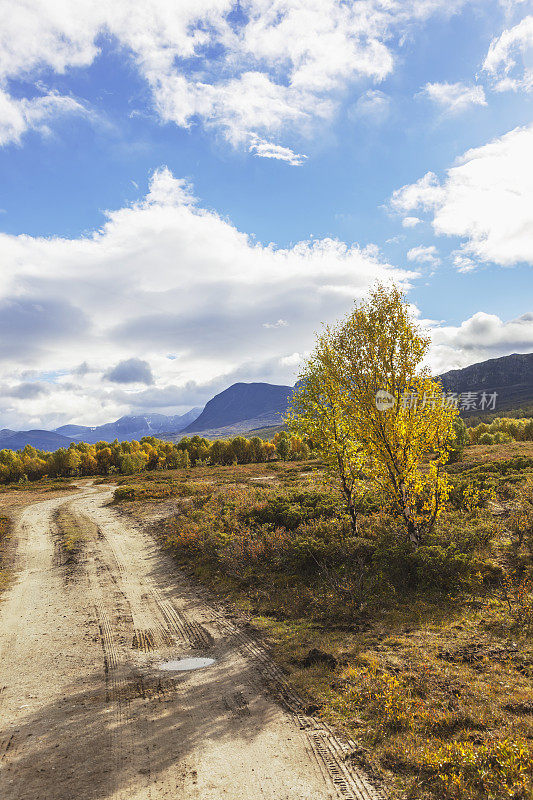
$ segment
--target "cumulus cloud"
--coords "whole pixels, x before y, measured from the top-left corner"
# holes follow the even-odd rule
[[[149,362],[133,357],[128,359],[121,361],[112,368],[107,371],[104,376],[108,381],[124,384],[133,383],[142,383],[149,385],[154,383],[154,378],[150,367]]]
[[[423,246],[421,245],[410,249],[407,253],[407,257],[409,261],[424,264],[428,264],[434,266],[440,265],[440,258],[437,250],[435,246]]]
[[[259,137],[252,149],[255,154],[299,164],[302,157],[292,159],[278,139],[290,129],[306,135],[317,121],[329,120],[335,112],[343,92],[356,82],[379,83],[394,70],[397,44],[405,33],[437,13],[451,15],[465,6],[467,0],[349,0],[251,0],[239,5],[233,0],[153,0],[148,4],[140,0],[116,0],[108,5],[97,0],[79,0],[75,3],[29,1],[14,8],[4,0],[7,7],[0,33],[0,89],[7,91],[10,79],[34,80],[43,68],[58,75],[91,65],[98,56],[101,39],[112,37],[148,85],[155,110],[161,119],[187,128],[197,120],[221,130],[232,144],[250,144],[250,136]],[[43,113],[41,108],[12,109],[11,136],[15,141],[31,123],[30,115]]]
[[[468,86],[461,82],[453,83],[447,83],[427,83],[421,93],[426,96],[437,105],[442,108],[445,113],[453,114],[460,113],[473,106],[486,106],[487,103],[484,90],[482,86]]]
[[[413,184],[408,184],[395,191],[390,200],[390,207],[395,211],[399,213],[405,213],[414,209],[420,209],[426,211],[435,208],[445,193],[436,174],[432,172],[428,172],[421,178]]]
[[[527,353],[533,351],[533,312],[528,312],[513,320],[502,321],[498,316],[479,311],[458,326],[437,325],[432,330],[431,364],[437,373],[462,367],[491,358],[507,355],[513,352]]]
[[[461,250],[465,256],[510,267],[521,262],[533,263],[533,174],[529,166],[533,149],[533,126],[517,128],[485,145],[467,151],[441,182],[434,173],[428,173],[415,183],[395,191],[390,202],[392,209],[404,214],[415,209],[432,213],[432,225],[437,234],[464,238]]]
[[[329,238],[306,241],[285,248],[261,244],[213,211],[201,207],[190,185],[163,168],[153,174],[147,196],[138,202],[107,213],[102,227],[77,238],[17,236],[0,233],[0,256],[3,266],[0,283],[0,367],[0,381],[6,385],[17,385],[30,370],[33,380],[50,381],[50,395],[32,400],[12,399],[0,411],[4,424],[35,427],[73,421],[94,425],[128,413],[140,392],[134,384],[101,381],[104,375],[124,378],[140,380],[144,372],[132,368],[132,360],[149,363],[153,380],[149,392],[167,392],[166,397],[188,397],[191,405],[199,405],[217,380],[222,390],[238,375],[240,380],[260,379],[284,383],[294,377],[295,367],[281,360],[310,347],[318,322],[336,320],[376,280],[394,280],[407,289],[417,274],[388,264],[375,246],[363,247]],[[178,394],[185,387],[200,387],[196,397],[193,390]]]
[[[500,91],[523,89],[529,92],[533,87],[533,16],[529,15],[520,21],[516,26],[506,30],[492,41],[483,65],[483,70],[493,79],[495,90]]]

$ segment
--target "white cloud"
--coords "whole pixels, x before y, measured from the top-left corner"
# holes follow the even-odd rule
[[[479,311],[459,326],[436,325],[431,332],[432,344],[430,354],[430,362],[437,373],[456,368],[461,368],[488,359],[519,352],[527,353],[533,351],[533,312],[526,313],[515,319],[503,322],[498,316]]]
[[[453,255],[453,262],[458,272],[463,274],[474,271],[478,265],[474,261],[459,250],[460,251],[454,251]]]
[[[415,216],[407,216],[409,217],[405,217],[402,221],[402,226],[406,228],[410,228],[415,227],[423,221],[419,218]]]
[[[72,2],[32,0],[14,5],[10,0],[0,0],[3,23],[0,32],[0,89],[6,91],[10,78],[36,80],[43,69],[61,75],[75,68],[86,68],[98,57],[100,37],[113,37],[150,87],[155,109],[162,120],[186,127],[199,119],[222,130],[230,143],[249,145],[251,135],[280,147],[279,137],[292,133],[309,134],[316,122],[332,118],[346,89],[357,82],[378,83],[394,71],[397,43],[405,33],[437,13],[451,15],[466,5],[466,0],[249,0],[239,5],[241,22],[229,14],[237,8],[235,0],[116,0],[108,4],[95,0],[79,0]]]
[[[249,151],[260,157],[285,161],[291,165],[300,167],[308,156],[296,153],[289,148],[274,144],[264,140],[256,138],[249,147]]]
[[[437,250],[435,246],[418,246],[410,249],[407,253],[408,260],[412,262],[436,266],[440,264],[440,258]]]
[[[533,263],[533,172],[530,168],[533,145],[533,126],[515,129],[483,146],[467,151],[454,167],[450,169],[441,184],[434,173],[428,173],[416,183],[402,187],[393,194],[389,205],[400,213],[421,209],[433,213],[432,224],[436,234],[461,237],[465,240],[461,249],[464,254],[488,262],[492,261],[503,266],[511,266],[521,262]]]
[[[394,191],[390,201],[390,205],[393,210],[399,213],[404,213],[419,208],[425,211],[435,208],[442,199],[444,192],[436,174],[432,172],[428,172],[414,184],[408,184]]]
[[[44,134],[49,132],[48,123],[61,115],[76,114],[88,115],[86,109],[73,98],[50,93],[31,99],[15,99],[0,88],[0,147],[12,143],[19,144],[24,134],[29,130],[36,130]]]
[[[306,353],[295,352],[287,356],[285,356],[280,359],[280,363],[285,366],[294,367],[298,367],[306,356]]]
[[[394,280],[406,288],[416,273],[397,269],[386,263],[375,246],[362,248],[329,238],[300,242],[288,248],[260,244],[214,212],[201,207],[189,185],[164,168],[153,174],[148,195],[140,202],[107,213],[102,228],[79,238],[39,237],[0,234],[0,258],[3,266],[0,284],[0,341],[11,342],[0,350],[0,384],[14,386],[30,379],[49,382],[51,392],[45,397],[10,397],[0,401],[1,424],[13,427],[58,425],[70,420],[93,425],[113,419],[144,403],[183,402],[193,406],[235,380],[263,379],[283,383],[294,379],[294,366],[286,354],[304,351],[311,346],[317,323],[338,319],[375,279]],[[153,381],[150,391],[145,394],[123,382],[120,388],[101,378],[106,374],[116,377],[116,365],[121,365],[120,379]]]
[[[274,323],[263,323],[263,327],[269,329],[273,329],[287,327],[289,323],[286,321],[282,319],[278,319],[278,321]]]
[[[527,91],[533,89],[533,16],[528,16],[515,26],[506,30],[492,41],[482,68],[492,77],[496,90],[501,91],[523,89]]]
[[[390,116],[391,98],[386,94],[379,90],[372,89],[364,93],[357,101],[350,112],[350,116],[355,120],[362,118],[372,122],[381,124]]]
[[[482,86],[468,86],[463,83],[457,83],[427,83],[422,91],[427,97],[438,105],[447,113],[452,114],[459,113],[473,106],[487,106],[484,90]]]

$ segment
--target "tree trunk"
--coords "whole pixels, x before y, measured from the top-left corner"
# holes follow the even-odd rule
[[[349,504],[348,509],[350,516],[351,528],[354,535],[357,535],[358,531],[358,523],[357,521],[358,515],[353,505],[354,504]]]
[[[417,548],[420,544],[420,532],[418,527],[413,520],[408,520],[407,525],[407,529],[410,542]]]

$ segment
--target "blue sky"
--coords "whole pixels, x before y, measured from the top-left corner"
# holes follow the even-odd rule
[[[52,427],[68,422],[98,424],[125,413],[178,412],[197,405],[238,379],[292,383],[320,325],[343,315],[377,278],[402,284],[421,321],[432,333],[431,364],[440,371],[500,355],[533,350],[531,267],[533,255],[533,7],[529,0],[316,0],[249,0],[237,6],[227,0],[115,2],[111,11],[90,0],[42,5],[35,0],[15,8],[0,38],[0,370],[2,427]]]

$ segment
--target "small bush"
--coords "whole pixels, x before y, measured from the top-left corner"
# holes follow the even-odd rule
[[[113,494],[113,500],[116,502],[127,500],[134,500],[136,495],[134,486],[124,485],[126,486],[120,486],[116,488]]]
[[[503,800],[503,798],[529,798],[533,789],[533,754],[530,746],[525,740],[509,737],[507,738],[478,745],[468,741],[455,741],[426,752],[425,759],[425,767],[432,774],[435,787],[444,797],[465,800],[472,798],[490,800]]]
[[[170,480],[168,481],[156,481],[139,484],[125,484],[117,487],[114,492],[113,499],[116,502],[127,500],[163,500],[167,498],[193,496],[202,491],[202,487],[194,487],[175,481]]]
[[[485,506],[488,500],[494,497],[494,481],[486,479],[482,476],[467,479],[457,478],[452,481],[452,485],[449,496],[449,502],[455,508],[472,512]]]
[[[263,505],[248,512],[243,513],[241,517],[243,521],[260,525],[269,525],[285,528],[294,532],[300,525],[319,518],[330,519],[339,514],[339,503],[333,495],[316,492],[299,492],[267,499]]]
[[[393,517],[385,514],[376,514],[365,519],[365,530],[373,538],[374,549],[372,563],[374,570],[398,591],[410,591],[421,590],[432,593],[448,593],[470,586],[479,570],[474,554],[489,534],[481,521],[465,519],[464,515],[457,518],[452,515],[446,515],[441,519],[433,532],[416,549],[402,534],[401,523]]]
[[[333,697],[331,703],[335,711],[349,723],[350,718],[361,716],[372,723],[373,735],[376,740],[393,732],[410,730],[414,728],[417,716],[423,713],[423,705],[420,699],[415,696],[412,689],[395,676],[379,668],[373,661],[369,666],[358,668],[349,668],[343,675],[343,690]]]

